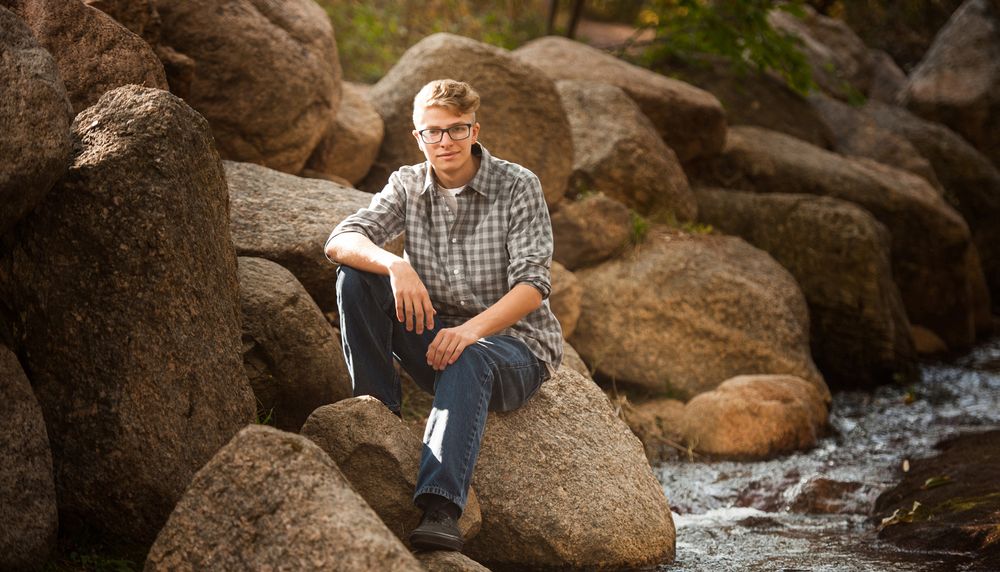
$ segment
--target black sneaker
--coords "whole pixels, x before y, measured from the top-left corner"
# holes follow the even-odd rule
[[[464,543],[458,524],[458,520],[441,509],[432,509],[425,512],[420,524],[412,531],[409,537],[410,544],[416,549],[427,550],[438,550],[461,551]]]

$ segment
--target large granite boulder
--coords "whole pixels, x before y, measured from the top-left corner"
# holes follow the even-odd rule
[[[625,250],[632,239],[633,223],[633,214],[625,205],[600,193],[585,193],[573,198],[567,198],[560,202],[557,210],[551,214],[551,220],[554,242],[553,259],[571,270],[599,263]]]
[[[0,139],[0,236],[40,202],[69,166],[71,148],[70,125],[73,113],[53,58],[38,44],[29,28],[13,13],[0,6],[0,86],[0,123],[3,127],[3,135]]]
[[[52,469],[52,457],[42,412],[16,356],[6,347],[0,345],[0,398],[6,409],[5,421],[0,428],[0,455],[5,460],[0,469],[0,516],[4,524],[0,529],[0,570],[29,570],[41,568],[55,547],[58,524],[55,487]]]
[[[791,35],[801,40],[801,49],[807,60],[816,84],[826,93],[841,100],[856,100],[865,96],[871,87],[875,62],[872,52],[865,44],[843,21],[820,14],[808,6],[802,6],[803,18],[779,8],[772,10],[767,21],[777,30]]]
[[[724,108],[729,125],[752,125],[782,132],[824,148],[832,147],[833,137],[828,127],[819,117],[806,98],[789,87],[784,80],[770,73],[738,68],[724,58],[705,54],[692,60],[666,59],[657,63],[655,69],[664,74],[706,90],[719,99]]]
[[[725,150],[719,156],[692,166],[690,175],[701,184],[748,191],[816,194],[854,202],[868,210],[890,230],[893,272],[911,323],[924,326],[939,334],[951,348],[966,347],[975,340],[977,320],[982,312],[978,291],[984,287],[981,270],[972,263],[976,255],[966,222],[925,180],[915,175],[862,158],[848,158],[818,148],[783,134],[752,127],[735,127],[730,130]]]
[[[880,163],[916,174],[925,179],[936,189],[942,190],[942,186],[931,164],[910,140],[900,134],[881,126],[871,117],[862,110],[825,95],[818,93],[810,96],[810,101],[818,114],[829,127],[835,142],[833,148],[836,152],[843,155],[868,158]]]
[[[571,193],[600,192],[643,213],[653,213],[683,221],[693,220],[696,214],[696,205],[683,170],[674,152],[665,145],[648,119],[639,108],[620,88],[610,85],[578,80],[560,80],[556,85],[572,129],[573,147],[573,170],[570,182]]]
[[[908,80],[906,73],[900,68],[889,54],[880,50],[871,50],[872,62],[872,76],[867,99],[890,104],[894,104],[898,99],[900,93],[904,90]]]
[[[330,181],[297,177],[254,164],[224,161],[231,202],[231,231],[237,253],[241,256],[264,258],[279,264],[293,273],[324,312],[336,310],[336,268],[325,256],[323,247],[330,233],[341,220],[370,204],[372,195]],[[403,249],[398,239],[386,246],[398,254]]]
[[[383,120],[366,98],[367,86],[344,82],[342,86],[342,97],[339,109],[330,123],[323,137],[306,163],[306,168],[321,173],[334,175],[342,177],[355,185],[362,181],[377,157],[384,135],[384,127]]]
[[[551,284],[552,288],[550,298],[551,309],[559,321],[564,339],[571,336],[576,327],[580,314],[580,307],[583,290],[581,285],[573,273],[557,262],[553,261],[551,268]]]
[[[485,567],[464,555],[458,552],[444,551],[422,551],[415,554],[415,555],[427,572],[491,572]]]
[[[705,188],[696,190],[702,220],[723,233],[738,236],[768,253],[795,277],[809,306],[811,351],[816,364],[831,386],[868,386],[913,378],[916,374],[915,353],[909,325],[897,284],[893,281],[890,258],[890,238],[887,229],[864,209],[846,201],[813,195],[763,194]]]
[[[150,46],[102,11],[84,4],[78,0],[6,0],[5,4],[25,20],[39,42],[54,58],[75,114],[94,104],[104,93],[120,86],[135,84],[167,90],[167,83],[163,68]]]
[[[350,397],[352,393],[352,384],[340,347],[340,338],[298,280],[290,272],[274,262],[260,258],[240,257],[238,263],[243,335],[243,363],[260,411],[277,428],[297,432],[310,414],[318,407]]]
[[[421,572],[422,567],[351,486],[335,464],[316,444],[301,436],[260,425],[251,425],[242,430],[200,470],[153,544],[144,568],[146,572],[171,571],[277,570],[367,572],[373,570]]]
[[[900,102],[918,115],[930,120],[945,124],[960,134],[993,161],[995,165],[1000,166],[1000,5],[990,0],[966,0],[938,33],[933,44],[918,67],[911,73],[908,84],[900,96]]]
[[[561,368],[552,379],[546,382],[525,406],[513,412],[490,414],[472,483],[479,495],[483,520],[481,533],[465,546],[467,555],[491,568],[516,569],[613,569],[651,567],[674,560],[675,534],[670,510],[662,488],[654,477],[638,440],[615,414],[607,398],[593,382],[566,368]]]
[[[944,191],[944,198],[952,207],[959,211],[968,224],[981,259],[983,271],[991,293],[994,308],[1000,308],[1000,226],[996,222],[1000,217],[1000,169],[959,135],[943,125],[922,119],[898,107],[871,102],[862,111],[879,126],[909,140],[930,163]]]
[[[155,49],[159,43],[160,37],[161,21],[155,5],[155,0],[82,0],[84,4],[98,9],[107,14],[120,24],[139,36]]]
[[[515,57],[541,69],[554,80],[575,79],[617,86],[626,92],[639,106],[648,117],[664,141],[682,162],[701,156],[709,156],[719,151],[724,143],[726,128],[725,112],[719,101],[711,94],[688,84],[633,65],[582,43],[565,38],[550,36],[529,42],[514,51]]]
[[[807,448],[815,445],[827,421],[827,400],[817,389],[815,385],[793,376],[781,375],[745,375],[726,380],[716,389],[696,396],[684,406],[684,437],[688,445],[698,452],[714,455],[758,459]]]
[[[354,488],[375,511],[389,529],[404,542],[408,542],[408,535],[419,524],[422,512],[413,504],[413,500],[423,445],[420,438],[375,397],[363,396],[348,399],[319,408],[311,414],[300,432],[325,450]],[[479,532],[481,524],[480,505],[474,489],[469,491],[467,504],[458,523],[463,535],[467,540]]]
[[[481,106],[476,119],[482,125],[479,139],[494,156],[523,165],[539,177],[547,203],[555,205],[565,192],[573,161],[571,131],[553,81],[539,70],[520,61],[503,49],[452,34],[440,33],[425,38],[407,50],[395,65],[370,90],[369,99],[385,122],[385,135],[379,155],[363,184],[364,189],[374,192],[382,189],[391,173],[401,166],[419,163],[425,160],[413,136],[413,98],[428,81],[449,78],[469,83],[481,95]]]
[[[73,124],[75,154],[69,172],[30,216],[21,221],[8,238],[9,248],[0,260],[0,292],[8,307],[16,308],[15,337],[45,417],[52,447],[60,513],[121,538],[149,541],[154,537],[200,466],[255,414],[253,399],[240,358],[240,313],[236,261],[228,228],[226,184],[207,121],[169,92],[132,85],[107,92],[96,105],[79,114]]]
[[[341,94],[341,71],[332,27],[323,9],[311,0],[288,0],[281,2],[262,0],[208,0],[197,2],[182,0],[155,0],[162,22],[162,42],[195,61],[196,70],[185,100],[209,120],[222,157],[227,159],[257,163],[286,172],[299,173],[339,110]]]
[[[657,394],[688,398],[716,387],[726,379],[743,373],[768,373],[797,375],[828,391],[809,353],[809,316],[805,300],[794,278],[766,253],[735,237],[681,233],[654,226],[643,243],[626,255],[575,273],[584,286],[581,316],[570,342],[599,375]]]

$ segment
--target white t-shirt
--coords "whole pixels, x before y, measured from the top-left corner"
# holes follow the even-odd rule
[[[451,210],[453,214],[457,216],[458,212],[457,205],[457,195],[465,189],[465,185],[455,188],[450,189],[441,187],[440,185],[436,185],[438,194],[446,201],[446,203]]]

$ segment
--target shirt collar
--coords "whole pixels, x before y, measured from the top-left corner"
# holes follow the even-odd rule
[[[467,183],[466,187],[476,191],[485,196],[489,196],[489,187],[488,185],[491,156],[484,146],[477,142],[473,144],[471,151],[473,156],[477,156],[481,158],[480,166],[475,176]],[[429,189],[433,189],[435,185],[432,168],[429,161],[425,161],[426,171],[424,184],[421,190],[421,195]]]

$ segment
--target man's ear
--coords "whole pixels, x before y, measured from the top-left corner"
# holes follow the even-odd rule
[[[420,138],[419,133],[415,128],[413,131],[412,129],[412,134],[421,150],[423,149],[422,145],[422,141]]]

